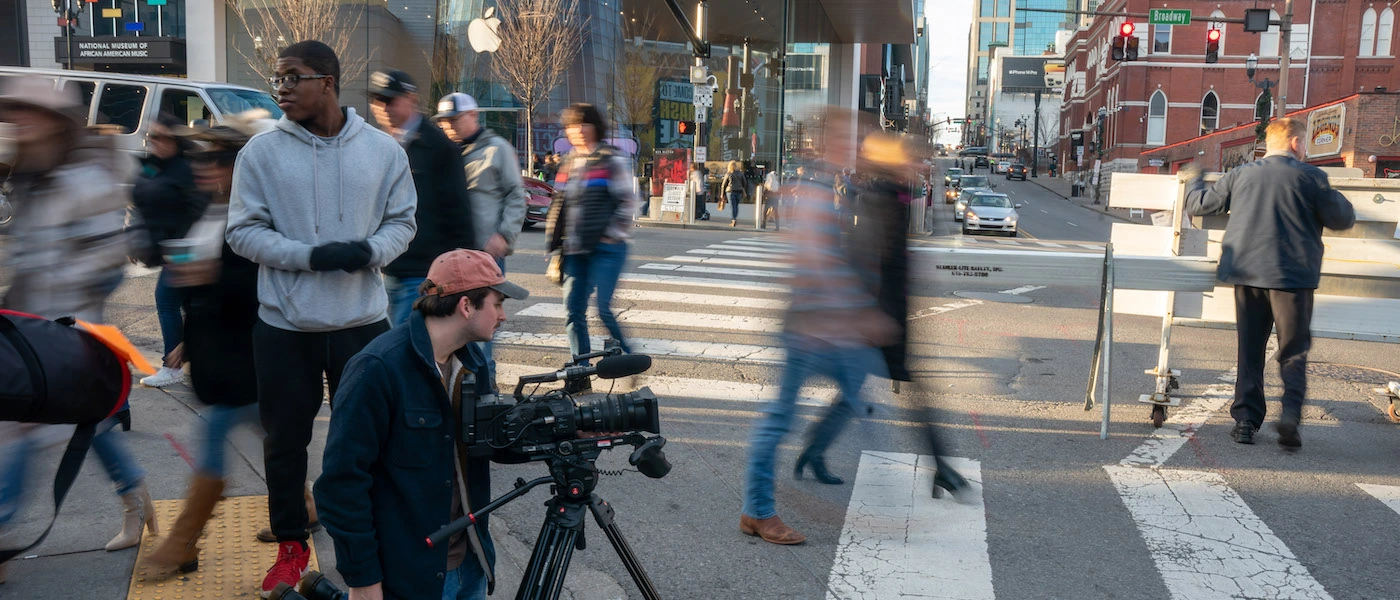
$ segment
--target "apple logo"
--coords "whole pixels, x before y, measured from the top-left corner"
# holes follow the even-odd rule
[[[477,52],[494,52],[499,48],[501,41],[497,31],[502,20],[494,16],[496,7],[488,7],[485,12],[484,18],[473,19],[468,26],[468,40],[472,48]]]

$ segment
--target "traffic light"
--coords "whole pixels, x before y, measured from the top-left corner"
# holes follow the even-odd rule
[[[696,132],[696,123],[693,121],[688,121],[684,120],[678,122],[677,132],[679,135],[688,136],[693,136]]]
[[[1115,36],[1112,41],[1112,51],[1111,56],[1113,61],[1121,61],[1125,59],[1126,49],[1126,41],[1124,37],[1120,36]]]
[[[1135,36],[1127,36],[1126,41],[1125,56],[1124,61],[1136,61],[1139,57],[1139,51],[1140,39]]]
[[[1112,39],[1112,59],[1116,61],[1129,61],[1137,59],[1137,54],[1138,40],[1133,34],[1136,26],[1130,21],[1126,21],[1120,25],[1117,36]]]
[[[1214,63],[1218,62],[1221,35],[1221,31],[1216,28],[1212,27],[1208,29],[1205,59],[1205,63]]]

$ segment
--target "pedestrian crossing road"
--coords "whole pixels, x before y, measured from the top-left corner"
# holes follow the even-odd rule
[[[1160,430],[1151,428],[1120,393],[1114,437],[1098,441],[1095,416],[1079,410],[1086,357],[1093,309],[1014,307],[935,295],[912,299],[910,314],[916,372],[940,382],[896,395],[884,384],[869,382],[870,410],[843,438],[829,459],[848,484],[828,487],[786,476],[801,441],[800,430],[789,437],[779,462],[778,513],[810,539],[805,546],[779,549],[737,533],[748,425],[776,393],[790,248],[779,236],[735,236],[633,260],[620,280],[614,310],[637,351],[655,356],[658,367],[615,387],[618,391],[646,384],[663,400],[663,431],[675,469],[666,480],[607,479],[598,491],[619,508],[619,523],[666,597],[875,599],[1154,598],[1197,600],[1248,598],[1400,598],[1394,565],[1400,521],[1400,481],[1394,463],[1397,434],[1383,422],[1307,419],[1308,447],[1298,455],[1281,454],[1264,432],[1258,446],[1239,446],[1226,439],[1233,382],[1230,332],[1199,331],[1182,335],[1183,352],[1199,351],[1194,374],[1215,373],[1183,384],[1184,403]],[[514,306],[496,345],[562,362],[566,347],[563,299],[546,291]],[[915,406],[937,398],[958,469],[975,484],[972,494],[933,499],[931,457],[919,440]],[[1104,244],[1040,240],[937,238],[914,247],[978,246],[1101,252]],[[802,391],[800,429],[837,396],[831,381],[817,379]],[[577,558],[630,584],[606,546]],[[1145,363],[1155,356],[1155,329],[1146,321],[1138,346],[1121,351]],[[543,369],[530,360],[500,365],[502,382]],[[507,514],[514,530],[529,532],[538,508]],[[1040,300],[1056,290],[1026,285],[1004,292]],[[977,349],[1004,349],[1008,358],[979,356]],[[1061,376],[1076,382],[1059,388],[1042,383]],[[590,332],[605,331],[590,313]],[[988,364],[1014,373],[986,374]],[[1055,392],[1078,385],[1080,396]]]

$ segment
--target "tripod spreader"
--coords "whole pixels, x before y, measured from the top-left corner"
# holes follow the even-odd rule
[[[540,485],[555,482],[554,478],[549,476],[538,478],[528,482],[518,478],[515,488],[509,492],[490,502],[479,510],[467,514],[435,532],[426,538],[426,544],[431,548],[447,543],[451,537],[459,533],[476,522],[478,518],[486,515]]]

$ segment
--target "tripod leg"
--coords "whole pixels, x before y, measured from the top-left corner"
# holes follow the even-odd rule
[[[541,529],[530,558],[529,562],[524,571],[521,582],[516,595],[516,600],[529,600],[537,597],[537,591],[541,577],[549,571],[549,557],[555,545],[555,541],[558,536],[558,529],[551,519],[547,518]]]
[[[516,595],[516,600],[557,600],[562,592],[562,588],[574,548],[583,530],[583,504],[576,502],[569,502],[557,498],[547,503],[547,515]]]
[[[645,600],[660,600],[660,595],[639,561],[614,521],[614,511],[608,503],[595,494],[591,496],[589,506],[598,525],[602,529],[641,593]]]

